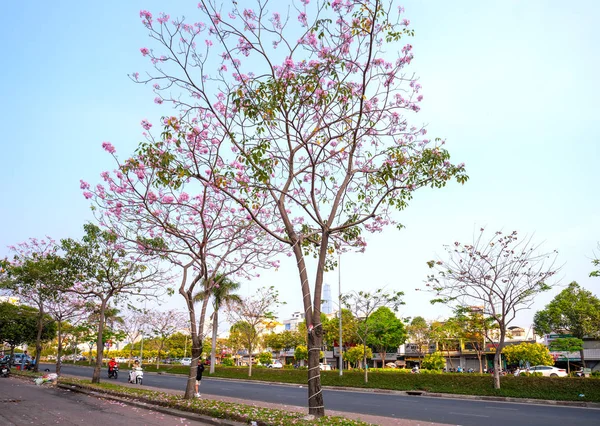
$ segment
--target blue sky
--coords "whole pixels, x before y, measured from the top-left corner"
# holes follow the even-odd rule
[[[407,1],[402,3],[416,35],[412,40],[415,57],[411,69],[420,76],[424,97],[421,113],[410,117],[414,124],[428,123],[429,135],[445,137],[454,161],[465,162],[471,179],[465,186],[453,184],[442,190],[418,192],[409,208],[398,217],[407,229],[372,236],[365,255],[347,255],[342,261],[342,291],[384,286],[406,292],[403,316],[422,315],[433,320],[447,312],[428,305],[429,295],[413,292],[421,285],[428,272],[425,262],[443,252],[443,244],[469,240],[479,226],[531,234],[549,250],[558,249],[562,285],[574,280],[599,295],[600,279],[589,279],[590,259],[600,239],[598,183],[600,179],[600,129],[599,33],[593,18],[600,16],[600,3],[593,1]],[[101,2],[63,1],[59,2],[31,1],[3,5],[5,20],[0,30],[4,43],[0,93],[1,154],[0,183],[0,257],[8,253],[6,246],[34,237],[80,237],[83,223],[91,218],[88,202],[80,195],[79,179],[97,183],[101,171],[112,167],[112,159],[101,150],[101,141],[111,141],[123,156],[134,150],[141,138],[140,120],[155,121],[168,110],[154,104],[151,89],[131,82],[126,74],[149,69],[138,48],[151,44],[139,19],[139,9],[194,17],[195,1],[107,1]],[[256,286],[277,285],[288,304],[279,310],[283,317],[300,308],[300,288],[293,261],[283,258],[282,268],[244,286],[248,295]],[[535,309],[540,309],[558,292],[558,288],[540,297],[533,310],[519,317],[519,325],[528,326]],[[337,272],[326,277],[337,297]],[[168,304],[183,307],[177,296]]]

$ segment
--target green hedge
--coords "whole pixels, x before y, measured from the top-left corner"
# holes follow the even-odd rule
[[[429,392],[487,396],[495,396],[572,401],[600,402],[600,380],[592,378],[515,377],[511,375],[501,377],[501,390],[493,389],[493,377],[489,375],[466,373],[426,374],[407,374],[388,369],[377,371],[370,370],[368,384],[364,384],[364,372],[360,370],[345,371],[341,378],[338,371],[321,371],[321,383],[326,386],[338,386],[406,391],[413,390],[421,390]],[[225,367],[217,367],[212,377],[218,377],[301,384],[307,384],[307,370],[271,369],[253,369],[251,378],[248,377],[247,368]]]

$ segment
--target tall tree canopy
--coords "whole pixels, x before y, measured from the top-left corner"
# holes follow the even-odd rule
[[[420,83],[406,70],[413,59],[412,46],[402,39],[413,34],[392,1],[382,0],[315,2],[272,2],[285,12],[277,14],[266,1],[257,1],[255,6],[235,2],[222,14],[222,1],[201,0],[197,19],[190,23],[161,14],[156,20],[149,11],[141,11],[141,18],[152,39],[152,46],[140,48],[155,68],[146,79],[135,73],[132,79],[154,86],[157,104],[167,103],[179,109],[179,116],[163,120],[164,134],[139,147],[145,163],[160,170],[157,176],[164,186],[174,188],[190,180],[212,185],[236,201],[249,217],[289,249],[297,264],[303,304],[309,324],[308,344],[309,348],[308,397],[310,414],[321,416],[325,413],[318,364],[323,332],[320,319],[323,272],[334,266],[333,253],[348,246],[363,250],[366,244],[363,232],[377,232],[396,221],[391,212],[404,209],[418,188],[439,188],[455,177],[461,184],[467,180],[463,165],[453,165],[442,139],[427,137],[425,127],[410,124],[407,115],[418,112],[422,99]],[[310,283],[306,257],[315,255],[318,262]],[[261,211],[269,214],[271,218],[260,218]]]
[[[600,336],[600,300],[589,291],[584,289],[576,282],[571,282],[568,287],[562,291],[542,310],[537,312],[534,317],[534,328],[539,335],[548,334],[554,332],[570,334],[574,337],[581,339],[588,337],[592,338]],[[585,359],[582,347],[580,351],[582,362],[585,367]]]
[[[521,239],[516,231],[505,233],[498,231],[489,236],[485,235],[485,229],[481,227],[479,235],[475,235],[473,243],[455,243],[446,247],[447,259],[432,260],[426,263],[435,271],[428,278],[427,287],[436,295],[431,303],[441,303],[464,307],[477,307],[485,317],[492,318],[498,328],[498,342],[494,359],[494,387],[500,389],[500,360],[509,326],[519,312],[530,308],[539,294],[550,289],[552,285],[550,281],[557,271],[554,263],[558,252],[544,252],[539,245],[534,244],[531,237]]]

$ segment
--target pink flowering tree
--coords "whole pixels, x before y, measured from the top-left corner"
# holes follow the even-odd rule
[[[435,296],[431,303],[441,303],[465,309],[476,307],[484,317],[488,317],[497,330],[497,336],[488,339],[497,341],[494,359],[494,388],[500,389],[501,356],[509,326],[519,312],[530,308],[541,293],[552,288],[551,278],[559,271],[555,266],[557,251],[547,252],[541,250],[541,245],[535,244],[531,237],[519,238],[517,231],[506,233],[498,231],[489,236],[485,235],[485,229],[481,228],[479,235],[475,236],[472,243],[464,243],[456,242],[445,247],[447,254],[446,259],[438,259],[427,262],[433,273],[428,277],[427,287]]]
[[[67,239],[63,240],[61,244],[69,265],[78,271],[77,279],[70,291],[85,301],[89,306],[93,306],[97,321],[97,328],[95,337],[97,354],[94,372],[92,378],[92,383],[99,383],[102,364],[102,359],[104,344],[103,336],[106,323],[106,315],[111,303],[127,302],[133,298],[152,298],[161,296],[168,292],[169,278],[156,262],[156,257],[130,250],[123,241],[116,233],[109,230],[104,230],[94,224],[89,223],[84,225],[85,235],[81,240]]]
[[[37,332],[35,341],[36,355],[36,361],[34,371],[38,371],[40,355],[42,350],[42,338],[44,330],[52,321],[57,319],[56,309],[59,304],[65,315],[73,309],[74,300],[64,297],[64,293],[72,284],[65,260],[60,256],[59,247],[53,239],[47,237],[41,240],[33,238],[16,246],[9,247],[13,254],[13,258],[5,261],[6,271],[6,276],[2,283],[2,287],[6,288],[12,295],[18,297],[21,303],[37,308]],[[61,371],[58,364],[57,372]],[[63,315],[58,315],[59,320]]]
[[[185,328],[188,322],[183,314],[176,310],[169,310],[165,311],[157,310],[151,310],[147,312],[147,324],[149,332],[154,335],[159,342],[158,355],[157,353],[156,365],[157,371],[159,367],[163,348],[166,341],[169,337],[178,331]]]
[[[86,311],[85,305],[76,293],[65,291],[61,291],[53,297],[48,299],[46,310],[50,316],[54,319],[57,327],[57,355],[55,368],[55,372],[60,375],[61,371],[63,346],[65,338],[65,326],[68,330],[71,322],[76,322]]]
[[[128,310],[125,315],[123,323],[119,325],[120,330],[125,334],[125,337],[129,345],[128,365],[130,367],[133,356],[133,346],[136,341],[145,334],[147,335],[148,326],[147,322],[148,316],[147,311],[143,309],[139,309],[133,306],[128,306]]]
[[[318,416],[325,414],[318,363],[323,334],[320,311],[324,271],[335,266],[335,251],[366,248],[364,232],[381,232],[387,225],[396,224],[394,212],[406,208],[415,191],[423,187],[440,188],[453,178],[463,184],[467,179],[463,165],[453,165],[441,139],[428,139],[425,128],[410,124],[408,116],[420,110],[422,87],[408,68],[413,59],[412,46],[401,40],[413,34],[407,19],[387,0],[336,0],[329,2],[272,3],[288,14],[270,11],[268,1],[258,1],[254,9],[234,3],[226,9],[219,1],[200,1],[197,20],[188,22],[161,14],[156,18],[147,10],[139,13],[153,43],[140,51],[155,67],[145,78],[134,72],[133,80],[153,85],[156,103],[172,105],[180,116],[165,119],[161,140],[140,145],[139,152],[157,173],[158,182],[168,189],[190,181],[213,186],[238,203],[262,229],[287,246],[297,265],[308,332],[309,359],[308,380],[309,413]],[[309,279],[307,256],[317,259],[313,279]]]
[[[114,158],[116,165],[115,171],[101,173],[103,182],[93,187],[86,182],[81,182],[82,194],[93,202],[93,208],[100,223],[108,229],[113,229],[138,252],[156,254],[181,270],[181,280],[178,291],[184,298],[189,316],[189,326],[192,343],[192,361],[186,388],[186,398],[193,398],[197,364],[202,352],[202,342],[205,336],[205,319],[210,297],[214,289],[230,277],[253,278],[264,268],[277,268],[280,262],[274,258],[283,250],[284,245],[274,239],[254,222],[245,209],[209,182],[197,182],[192,179],[179,181],[176,186],[156,188],[156,182],[162,178],[162,170],[151,167],[143,155],[136,155],[121,162],[117,156],[115,148],[106,141],[103,146]],[[157,143],[149,131],[152,125],[145,119],[142,123],[149,146]],[[200,313],[195,306],[197,293],[202,293]],[[266,223],[270,223],[267,215],[259,213]]]

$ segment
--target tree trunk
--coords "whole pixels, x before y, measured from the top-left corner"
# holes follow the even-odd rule
[[[216,344],[218,329],[218,307],[215,307],[215,310],[213,314],[212,340],[211,343],[211,362],[210,367],[209,374],[214,374],[215,370],[216,350]]]
[[[160,356],[164,343],[164,341],[161,337],[160,343],[159,350],[158,348],[157,360],[156,367],[157,371],[158,371],[160,363]]]
[[[319,258],[314,290],[314,301],[311,301],[311,291],[308,279],[306,264],[301,246],[291,226],[286,226],[288,235],[293,243],[293,250],[297,264],[302,292],[304,309],[307,326],[308,364],[308,398],[309,414],[318,417],[324,416],[325,412],[320,375],[319,361],[323,335],[323,328],[321,323],[320,314],[321,294],[328,241],[328,235],[323,233],[319,253]]]
[[[500,389],[501,385],[500,381],[501,359],[501,353],[504,346],[505,338],[505,330],[501,328],[500,331],[500,340],[495,352],[494,359],[494,389]]]
[[[363,344],[363,360],[364,376],[364,380],[365,384],[368,383],[368,370],[367,365],[366,350],[366,346],[367,345]]]
[[[190,322],[190,330],[192,346],[191,351],[192,359],[185,390],[184,399],[193,399],[195,394],[195,384],[197,368],[197,364],[202,352],[202,334],[204,329],[205,315],[209,299],[208,295],[203,299],[199,323],[196,323],[195,307],[194,305],[193,294],[194,285],[199,282],[202,277],[202,274],[197,275],[186,291],[185,286],[187,278],[187,267],[185,267],[182,280],[182,284],[180,287],[179,292],[185,299],[188,310]]]
[[[60,375],[61,369],[62,359],[61,361],[62,351],[62,321],[57,321],[58,342],[57,353],[57,357],[55,371],[57,375]]]
[[[321,417],[325,415],[323,396],[321,390],[321,383],[319,363],[322,335],[322,327],[313,328],[312,332],[308,332],[308,390],[309,414]]]
[[[252,373],[252,349],[253,349],[251,344],[248,345],[249,357],[249,365],[248,376],[251,377]]]
[[[582,363],[582,368],[586,368],[586,365],[584,355],[584,350],[582,346],[582,349],[580,351],[580,355]]]
[[[102,366],[103,356],[103,334],[105,318],[105,312],[107,301],[103,300],[100,307],[99,318],[98,330],[98,334],[96,342],[96,350],[97,352],[95,365],[92,378],[92,383],[100,383],[101,370]]]
[[[494,356],[494,371],[493,375],[494,383],[494,388],[496,389],[500,389],[500,370],[499,372],[500,366],[500,353],[497,348],[495,355]]]
[[[454,368],[453,365],[452,359],[451,357],[449,347],[447,350],[448,360],[450,364],[450,368]]]
[[[44,315],[43,305],[39,304],[38,326],[36,340],[36,347],[35,345],[36,350],[35,363],[33,371],[38,373],[39,367],[40,358],[42,350],[42,345],[41,338],[43,330],[44,323],[43,319]]]
[[[479,351],[477,354],[478,355],[479,369],[479,373],[481,374],[483,373],[482,360],[482,355]]]

